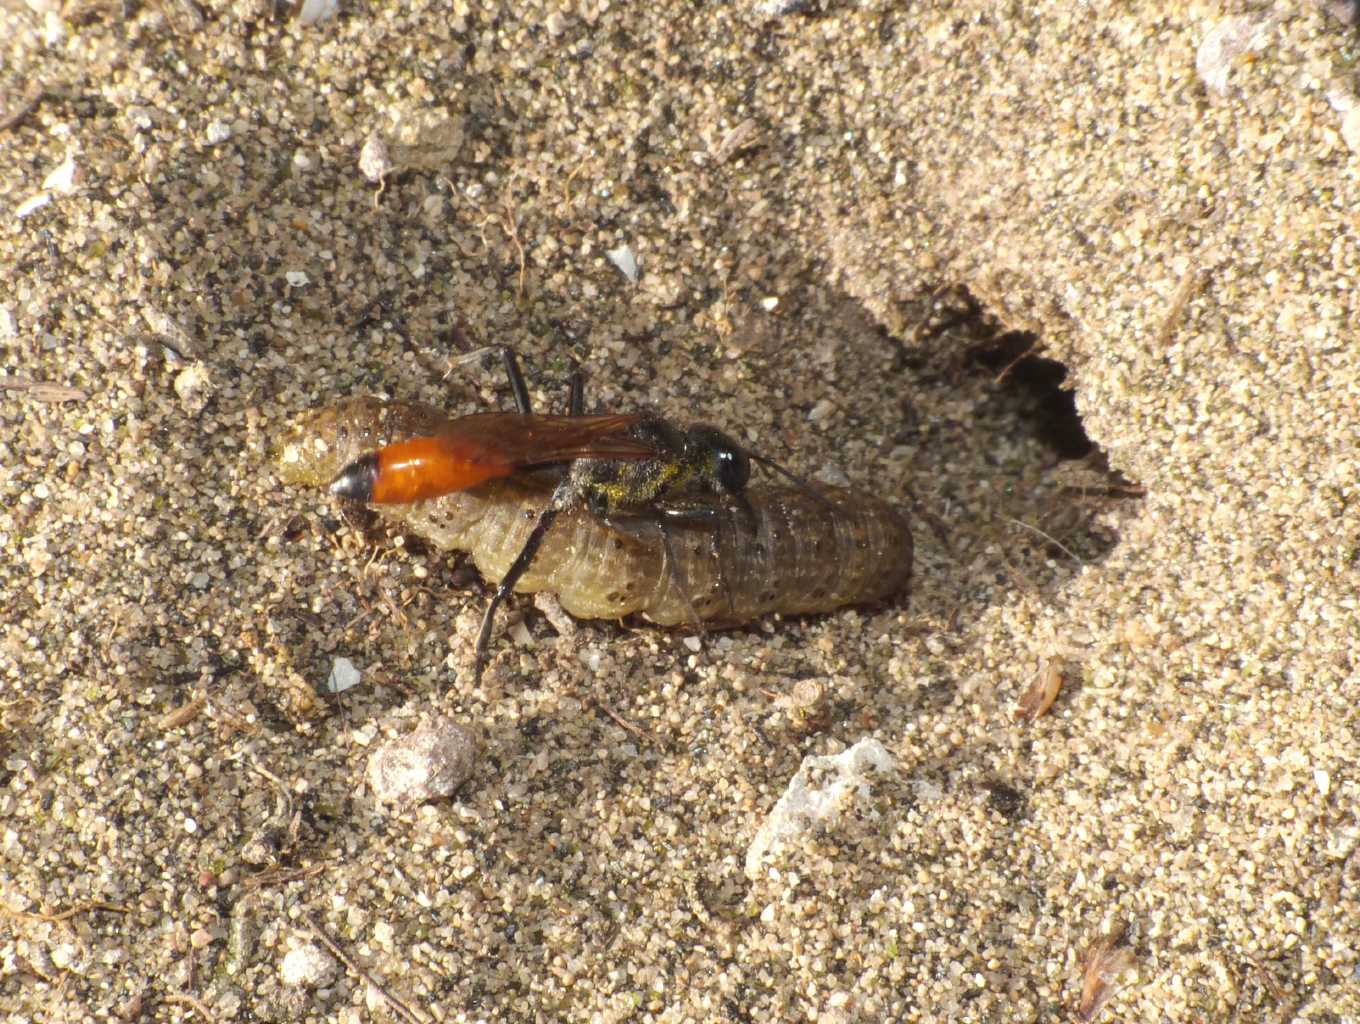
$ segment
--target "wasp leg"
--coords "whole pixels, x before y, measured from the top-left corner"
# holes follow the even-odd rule
[[[692,624],[703,637],[707,632],[694,604],[690,586],[676,555],[668,526],[674,524],[682,527],[708,530],[712,536],[713,553],[718,569],[719,582],[727,602],[729,618],[736,618],[735,601],[726,570],[721,545],[723,507],[688,504],[675,506],[660,506],[649,511],[628,515],[596,515],[606,525],[620,532],[641,538],[644,531],[655,530],[662,541],[664,570],[683,597]],[[743,495],[737,497],[754,523],[754,512],[746,502]]]
[[[759,520],[745,493],[741,492],[730,496],[732,501],[742,517],[744,523],[753,537],[757,536],[759,531]],[[814,497],[825,500],[814,494]]]
[[[578,364],[573,359],[570,364],[568,416],[580,416],[584,414],[584,379]]]
[[[693,602],[689,584],[682,567],[675,555],[670,533],[664,521],[657,521],[655,525],[662,542],[663,555],[666,571],[673,585],[680,591],[691,622],[701,639],[706,637],[707,632]]]
[[[734,619],[738,618],[728,567],[730,559],[724,556],[722,545],[725,525],[731,521],[724,521],[723,513],[730,509],[708,505],[699,506],[683,505],[672,507],[661,507],[656,511],[663,521],[681,523],[710,530],[713,557],[717,567],[719,583],[728,607],[727,618]],[[759,535],[759,521],[754,509],[744,493],[727,495],[753,540]]]
[[[574,493],[570,486],[570,480],[565,480],[558,486],[548,504],[543,510],[519,553],[499,584],[484,614],[477,641],[474,666],[474,686],[479,685],[484,667],[496,611],[532,564],[547,532],[560,513],[572,500]]]
[[[597,516],[606,527],[631,536],[641,537],[644,531],[654,531],[661,541],[663,556],[663,571],[681,595],[691,624],[701,637],[708,635],[702,619],[694,605],[690,586],[675,551],[667,525],[669,517],[666,510],[659,509],[652,512],[626,516]],[[703,524],[703,520],[710,520],[715,509],[686,509],[683,514],[673,518]]]
[[[499,346],[499,350],[508,378],[517,412],[523,415],[532,415],[532,405],[525,380],[522,373],[516,354],[509,346]]]
[[[532,415],[532,403],[516,353],[508,346],[498,346],[513,395],[516,411],[523,415]],[[582,416],[584,409],[584,379],[578,364],[573,359],[570,364],[568,416]]]
[[[709,530],[712,554],[717,569],[718,581],[727,605],[727,619],[735,621],[739,618],[730,573],[736,551],[741,550],[734,535],[738,527],[730,515],[734,508],[753,543],[759,536],[759,518],[744,492],[726,495],[731,506],[697,505],[663,506],[656,511],[661,523],[676,523]],[[725,553],[723,547],[725,537],[730,539],[729,550]],[[663,537],[668,544],[668,536],[663,529]]]
[[[717,529],[718,518],[724,510],[720,507],[685,504],[670,506],[659,506],[634,512],[609,514],[594,512],[596,518],[610,528],[640,538],[645,527],[667,523],[702,529]]]
[[[720,519],[715,524],[711,537],[713,556],[718,569],[719,582],[728,606],[728,619],[737,619],[735,602],[728,571],[729,558],[725,558],[722,549],[723,525]],[[756,519],[755,514],[744,494],[739,494],[733,497],[753,532],[756,527]]]

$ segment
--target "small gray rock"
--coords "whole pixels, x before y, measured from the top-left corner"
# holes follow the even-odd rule
[[[472,773],[477,746],[475,737],[470,730],[447,718],[437,718],[408,734],[388,742],[373,752],[368,762],[367,779],[378,803],[394,803],[402,807],[452,795]]]

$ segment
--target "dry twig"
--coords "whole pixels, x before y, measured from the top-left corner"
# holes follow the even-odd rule
[[[88,901],[54,915],[36,912],[23,911],[4,905],[0,905],[0,915],[20,920],[39,921],[49,923],[60,923],[93,910],[101,910],[117,913],[130,913],[129,908],[123,905],[102,901]]]
[[[31,113],[35,110],[45,94],[45,88],[41,82],[32,82],[28,87],[15,106],[7,113],[0,117],[0,132],[7,131],[17,126]]]
[[[88,398],[87,393],[81,389],[47,382],[35,381],[25,378],[0,378],[0,391],[22,391],[39,401],[51,403],[59,403],[69,401],[82,401]]]
[[[371,973],[361,966],[342,949],[324,930],[310,914],[304,914],[304,920],[315,938],[320,942],[355,975],[379,993],[393,1009],[394,1013],[409,1024],[426,1024],[426,1018],[416,1012],[389,992]]]
[[[187,993],[166,993],[163,998],[167,1004],[181,1004],[189,1006],[205,1020],[212,1023],[215,1019],[206,1005],[199,999]]]

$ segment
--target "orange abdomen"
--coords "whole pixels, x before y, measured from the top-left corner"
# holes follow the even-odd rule
[[[414,438],[387,446],[378,451],[370,501],[379,504],[412,503],[467,489],[490,480],[509,476],[517,467],[481,444],[445,435]]]

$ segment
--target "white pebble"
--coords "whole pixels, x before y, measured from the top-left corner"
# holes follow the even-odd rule
[[[68,154],[61,164],[48,174],[41,185],[43,189],[60,194],[69,194],[75,190],[79,178],[77,166],[72,156]]]
[[[1266,43],[1270,23],[1266,20],[1247,16],[1225,18],[1217,21],[1205,36],[1196,52],[1196,70],[1208,90],[1223,96],[1228,92],[1228,79],[1232,66],[1240,56],[1249,51],[1262,49]]]
[[[303,0],[297,8],[296,19],[301,26],[308,27],[330,19],[338,12],[338,0]]]
[[[67,38],[66,25],[61,16],[57,7],[53,6],[44,13],[44,25],[43,29],[44,41],[48,47],[55,48]]]
[[[368,181],[379,183],[394,170],[386,144],[380,135],[375,131],[368,136],[361,149],[359,157],[359,168]]]
[[[197,415],[202,412],[214,388],[206,368],[202,363],[192,362],[177,374],[173,384],[174,389],[184,410],[191,415]]]
[[[19,204],[15,209],[15,218],[23,219],[52,202],[53,196],[51,192],[40,192]]]
[[[1315,769],[1313,773],[1314,782],[1321,795],[1326,798],[1331,790],[1331,778],[1329,773],[1323,769]]]
[[[327,692],[334,694],[341,693],[357,685],[362,680],[362,675],[350,659],[339,657],[334,660],[326,685]]]
[[[628,245],[624,245],[607,251],[606,255],[625,276],[632,283],[636,284],[638,280],[640,271],[640,263]]]
[[[72,943],[60,943],[51,949],[50,956],[51,964],[60,970],[67,971],[72,969],[77,965],[79,958],[78,948]]]
[[[835,406],[833,402],[828,399],[820,399],[810,411],[808,415],[809,422],[818,423],[829,417],[835,411]]]
[[[293,949],[284,956],[280,968],[280,975],[284,984],[291,987],[319,988],[328,986],[336,975],[336,962],[330,954],[316,945],[308,944]]]
[[[755,879],[763,871],[765,858],[777,855],[789,842],[815,828],[832,828],[849,805],[864,801],[868,794],[868,783],[874,774],[892,772],[895,768],[895,760],[877,740],[865,739],[836,756],[805,757],[802,764],[748,848],[744,870],[749,878]],[[860,808],[860,814],[872,814],[868,808]]]
[[[1353,153],[1360,153],[1360,104],[1348,110],[1341,116],[1340,133],[1343,140]]]

